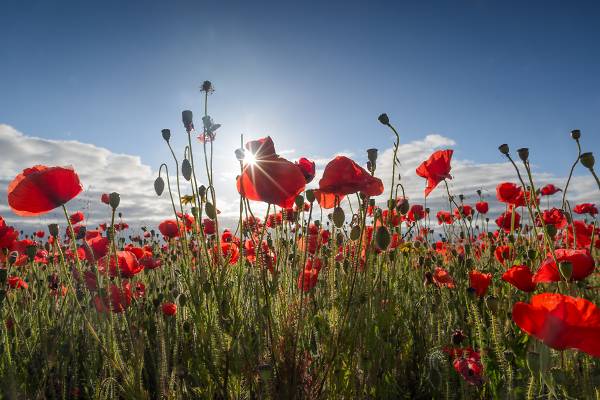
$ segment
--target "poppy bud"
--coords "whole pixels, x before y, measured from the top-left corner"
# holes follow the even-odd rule
[[[214,92],[214,87],[213,87],[211,82],[207,80],[203,82],[200,88],[201,89],[200,92],[209,93],[209,94],[213,92]]]
[[[377,230],[375,236],[375,241],[377,245],[381,251],[386,251],[389,246],[391,242],[391,236],[388,230],[385,226],[380,226]]]
[[[169,142],[171,135],[171,133],[169,129],[163,129],[161,132],[163,137],[165,141]]]
[[[54,237],[59,237],[60,235],[60,229],[58,224],[52,224],[48,225],[49,234]]]
[[[198,196],[203,199],[206,193],[206,187],[203,185],[201,185],[198,189]]]
[[[361,365],[361,369],[362,367],[363,371],[368,372],[372,367],[373,362],[367,357],[363,357],[362,360]]]
[[[530,371],[534,374],[538,374],[540,370],[540,354],[536,352],[530,351],[529,351],[526,358],[527,362],[527,365]]]
[[[546,227],[547,232],[551,239],[554,239],[557,233],[557,227],[553,224],[547,224]]]
[[[488,296],[485,301],[486,303],[487,308],[492,312],[494,313],[498,311],[499,307],[499,303],[498,299],[494,296]]]
[[[190,333],[191,329],[191,325],[189,321],[185,321],[183,324],[183,328],[184,332],[189,333]]]
[[[419,241],[415,241],[413,242],[413,246],[415,249],[419,249],[421,246],[421,242]]]
[[[410,210],[410,206],[408,200],[404,200],[401,205],[399,210],[402,215],[406,215],[409,211]]]
[[[178,298],[178,303],[179,301],[180,306],[185,307],[185,306],[187,303],[187,296],[185,294],[181,294]]]
[[[1,268],[0,271],[0,284],[4,284],[7,282],[8,276],[8,270],[5,268]]]
[[[206,202],[205,207],[206,216],[212,220],[214,220],[216,216],[215,209],[212,203],[208,202]]]
[[[501,144],[503,145],[499,146],[499,149],[501,153],[506,155],[507,154],[509,153],[509,146],[506,144]]]
[[[591,152],[587,152],[582,154],[581,153],[580,160],[583,166],[589,169],[593,169],[595,162],[594,156]]]
[[[527,148],[522,148],[517,150],[517,153],[519,157],[523,162],[527,161],[527,160],[529,156],[529,149]]]
[[[473,287],[468,287],[466,290],[468,300],[475,301],[477,297],[476,293],[476,289]]]
[[[192,168],[190,162],[187,158],[185,158],[182,163],[182,167],[181,172],[182,170],[182,176],[188,181],[190,181],[192,173]]]
[[[559,269],[561,273],[562,276],[568,281],[571,279],[573,271],[573,267],[572,262],[568,261],[561,261],[559,265]]]
[[[302,195],[298,195],[295,200],[295,204],[298,208],[299,209],[303,208],[304,202],[304,197]]]
[[[270,380],[271,376],[271,372],[272,368],[271,365],[265,364],[258,366],[259,375],[262,380],[266,382]]]
[[[0,304],[2,304],[7,295],[7,291],[5,290],[0,290]]]
[[[306,191],[306,198],[308,202],[312,204],[315,200],[314,191],[311,189]]]
[[[580,138],[581,134],[580,135],[580,130],[574,130],[572,131],[571,132],[571,136],[574,140],[578,140]]]
[[[25,246],[25,251],[30,261],[33,261],[36,255],[38,249],[37,245],[33,244]]]
[[[109,205],[114,209],[112,210],[116,210],[117,209],[120,203],[120,197],[119,193],[113,192],[109,194]]]
[[[554,368],[551,368],[550,372],[555,382],[559,385],[560,385],[564,384],[565,380],[565,374],[563,370],[557,367],[552,367]]]
[[[161,300],[157,298],[156,298],[152,300],[154,307],[157,308],[160,306]]]
[[[242,161],[244,160],[245,156],[245,149],[241,148],[237,149],[236,148],[235,153],[236,159],[241,162]]]
[[[369,161],[374,165],[377,159],[378,153],[378,149],[373,148],[368,150],[367,151]]]
[[[193,119],[193,115],[192,111],[188,110],[186,110],[182,112],[182,121],[187,132],[195,131],[194,130]]]

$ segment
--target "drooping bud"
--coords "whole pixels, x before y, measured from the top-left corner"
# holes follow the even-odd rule
[[[354,241],[358,240],[360,236],[360,232],[361,232],[360,226],[356,225],[351,229],[350,235],[350,239]]]
[[[583,166],[589,169],[593,169],[595,162],[595,160],[592,152],[589,152],[581,154],[580,159],[581,162]]]
[[[527,148],[522,148],[517,150],[517,153],[520,159],[524,162],[526,162],[529,156],[529,149]]]
[[[115,210],[117,209],[120,203],[120,197],[119,193],[115,192],[113,192],[109,194],[109,205]]]
[[[387,114],[384,113],[380,115],[378,119],[381,123],[385,125],[389,125],[389,119],[387,115]]]
[[[160,177],[157,177],[154,183],[154,187],[155,191],[158,196],[161,196],[164,190],[165,183],[164,182],[163,178],[159,176]]]
[[[164,140],[168,142],[169,142],[171,135],[171,133],[169,129],[163,129],[161,132]]]
[[[455,330],[451,336],[452,340],[452,341],[455,345],[459,345],[466,337],[466,336],[463,331],[464,330]]]
[[[16,263],[18,259],[18,252],[16,251],[12,251],[14,252],[11,252],[8,258],[9,265],[12,265]]]
[[[341,207],[337,206],[339,207],[335,207],[333,212],[332,219],[334,224],[337,228],[341,228],[343,226],[345,219],[345,215],[344,211]]]
[[[182,163],[182,167],[181,172],[182,170],[182,176],[188,181],[190,181],[192,173],[192,169],[190,161],[186,158],[185,158]]]
[[[509,153],[509,146],[506,144],[501,144],[503,145],[499,146],[499,149],[501,153],[506,155],[507,154]]]

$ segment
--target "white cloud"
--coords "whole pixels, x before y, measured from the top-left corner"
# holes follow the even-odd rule
[[[29,218],[19,217],[11,211],[6,202],[6,194],[9,183],[24,169],[37,164],[52,166],[73,165],[84,186],[84,192],[66,205],[70,214],[81,211],[89,215],[88,227],[93,228],[100,223],[109,221],[110,214],[107,206],[100,202],[100,195],[115,191],[121,193],[121,204],[118,210],[123,214],[123,221],[137,232],[142,220],[150,228],[156,229],[159,222],[174,217],[170,198],[166,189],[162,197],[157,197],[152,186],[159,172],[142,163],[139,156],[113,153],[106,149],[72,140],[50,140],[26,136],[9,126],[0,124],[0,215],[10,224],[21,230],[46,229],[47,224],[55,222],[64,223],[64,217],[59,209],[39,217]],[[485,200],[490,204],[490,219],[495,219],[504,209],[504,205],[496,200],[496,186],[503,182],[519,182],[515,170],[509,162],[494,164],[476,164],[469,160],[453,158],[450,185],[452,195],[465,194],[465,203],[472,205],[478,201],[477,190],[482,188]],[[425,179],[417,176],[415,169],[437,149],[450,148],[456,144],[453,140],[439,135],[430,135],[422,140],[400,145],[398,156],[402,165],[395,170],[403,176],[401,181],[412,204],[425,204],[424,195]],[[222,170],[218,175],[218,181],[225,181],[217,189],[218,197],[219,219],[222,226],[235,230],[239,214],[239,200],[233,181],[238,173]],[[583,202],[600,203],[600,196],[593,176],[573,176],[567,196],[572,206]],[[378,158],[376,175],[384,180],[385,192],[376,201],[382,207],[389,195],[392,172],[393,148],[381,151]],[[566,176],[555,176],[536,171],[533,175],[536,188],[551,183],[564,189],[567,180]],[[444,184],[440,184],[429,196],[426,203],[433,213],[442,209],[446,193]],[[316,188],[327,163],[337,155],[354,156],[350,150],[344,150],[328,159],[322,158],[314,160],[318,166],[315,178],[308,188]],[[251,201],[253,213],[262,219],[266,211],[266,204]],[[551,196],[551,206],[560,204],[561,194]],[[182,194],[189,193],[189,183],[182,180]],[[172,189],[176,191],[176,179],[172,172],[170,179]],[[350,197],[356,212],[355,195]],[[344,205],[349,214],[348,202],[344,200]],[[546,198],[542,198],[542,205],[546,206]]]

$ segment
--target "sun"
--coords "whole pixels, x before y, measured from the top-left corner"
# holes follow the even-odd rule
[[[245,165],[246,164],[254,164],[256,160],[254,156],[251,152],[246,152],[244,160]]]

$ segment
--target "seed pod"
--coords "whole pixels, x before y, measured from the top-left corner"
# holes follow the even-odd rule
[[[307,200],[310,204],[314,203],[315,199],[314,192],[312,189],[306,191],[306,198]]]
[[[499,303],[498,299],[494,296],[488,296],[485,301],[486,303],[487,308],[492,312],[497,312],[499,308]]]
[[[573,267],[572,262],[568,261],[561,261],[559,265],[559,269],[561,273],[562,276],[568,281],[571,279],[573,271]]]
[[[183,307],[186,305],[187,301],[187,296],[185,294],[181,294],[178,298],[179,305]]]
[[[202,291],[203,290],[205,294],[209,294],[211,290],[211,283],[209,282],[205,282],[202,287]]]
[[[188,158],[184,159],[182,163],[182,167],[181,172],[182,170],[182,176],[188,181],[190,181],[192,173],[192,168],[189,160],[187,159]]]
[[[580,160],[583,166],[589,169],[593,169],[595,162],[594,155],[590,152],[588,152],[580,155]]]
[[[109,194],[109,204],[112,209],[115,210],[117,209],[120,203],[120,197],[119,193],[115,192],[113,192]]]
[[[302,195],[298,195],[295,200],[295,205],[297,206],[299,210],[302,209],[303,209],[304,203],[304,197]]]
[[[476,289],[473,287],[469,287],[466,289],[467,295],[467,299],[473,301],[475,301],[477,298]]]
[[[581,137],[580,130],[574,130],[572,131],[571,132],[571,136],[574,140],[578,140]]]
[[[214,220],[216,216],[215,209],[212,203],[208,202],[205,205],[205,212],[208,218],[212,220]]]
[[[343,226],[345,219],[345,215],[344,210],[340,207],[339,206],[334,208],[332,219],[334,224],[337,228],[341,228]]]

